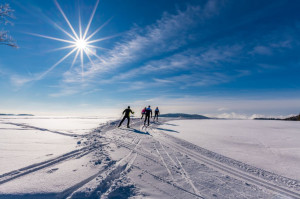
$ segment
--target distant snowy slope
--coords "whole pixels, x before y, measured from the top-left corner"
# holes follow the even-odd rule
[[[300,172],[299,168],[300,162],[300,123],[285,121],[268,121],[246,120],[176,120],[160,126],[161,129],[168,129],[165,133],[188,141],[197,145],[232,158],[282,175],[300,180]]]
[[[167,114],[161,114],[160,117],[178,118],[187,119],[211,119],[211,118],[201,115],[196,114],[192,114],[178,113],[169,113]]]

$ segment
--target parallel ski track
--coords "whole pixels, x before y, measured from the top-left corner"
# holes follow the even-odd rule
[[[253,183],[253,184],[273,191],[289,197],[296,198],[300,199],[300,194],[298,193],[271,183],[264,180],[248,174],[238,170],[225,164],[223,164],[207,157],[201,154],[186,148],[172,141],[159,139],[159,140],[167,146],[174,149],[183,154],[187,155],[196,161],[201,163],[205,163],[210,166],[213,167],[218,170],[225,172],[231,175],[247,181],[248,182]],[[153,129],[150,130],[154,131]]]
[[[193,189],[195,194],[200,195],[206,195],[204,194],[200,194],[200,192],[196,187],[190,177],[188,173],[184,168],[183,165],[179,159],[175,155],[176,160],[178,163],[175,162],[171,156],[167,151],[164,146],[159,140],[157,140],[161,146],[162,148],[170,159],[172,160],[173,164],[179,168],[180,168],[181,172],[182,178],[185,179],[188,184],[190,184],[191,188]],[[202,187],[202,191],[204,189],[208,189],[212,192],[213,192],[217,194],[221,194],[214,189],[208,188],[210,187],[205,187],[201,185],[198,185]],[[225,181],[216,176],[216,178],[224,183],[226,183]],[[236,193],[234,194],[240,195],[240,193]],[[231,191],[235,192],[234,190]],[[208,197],[210,197],[209,195]],[[230,187],[229,188],[230,190]]]
[[[0,175],[0,185],[20,177],[37,171],[54,165],[62,162],[72,158],[79,157],[79,158],[88,154],[96,150],[97,148],[93,147],[95,146],[94,144],[93,146],[86,147],[76,150],[70,152],[62,155],[55,158],[38,163],[30,165],[26,167],[16,170]],[[99,146],[99,144],[96,145],[97,146]]]
[[[201,195],[199,191],[195,186],[191,179],[190,178],[190,177],[184,168],[182,164],[176,156],[175,156],[177,163],[175,161],[167,151],[164,146],[163,146],[159,140],[156,141],[160,144],[160,145],[163,150],[171,161],[173,162],[174,166],[180,169],[181,170],[180,174],[181,172],[182,177],[191,187],[194,191],[195,194],[197,195]],[[157,150],[157,147],[156,148]]]
[[[164,166],[166,169],[169,175],[172,179],[174,182],[174,178],[172,174],[165,161],[163,157],[157,148],[155,143],[154,142],[154,147],[158,154],[161,159],[162,163],[163,161]]]
[[[119,176],[120,178],[121,173],[126,172],[132,167],[135,160],[137,156],[136,149],[141,142],[142,140],[141,138],[137,138],[137,136],[136,135],[135,140],[137,139],[138,140],[134,142],[133,146],[128,154],[121,159],[115,164],[110,165],[110,166],[94,175],[86,179],[64,191],[58,194],[57,198],[71,198],[76,194],[77,190],[83,186],[96,178],[101,175],[108,176],[105,179],[109,177],[114,179],[110,179],[110,187],[106,188],[104,193],[100,195],[106,194],[112,189],[111,185],[113,184],[114,180],[118,179]],[[93,191],[89,197],[97,197],[97,191],[98,189],[102,189],[101,185],[105,183],[108,183],[103,180],[97,188]],[[117,170],[121,168],[120,172]]]
[[[147,170],[141,168],[133,164],[130,166],[138,169],[152,176],[159,181],[170,185],[178,189],[194,196],[198,198],[200,198],[204,199],[204,197],[200,195],[198,191],[195,192],[197,193],[194,193],[179,186],[176,183],[169,180],[163,178],[154,174]],[[129,149],[135,152],[135,153],[144,157],[155,162],[157,164],[159,164],[164,167],[171,173],[166,163],[161,164],[156,160],[155,160],[151,157],[150,156],[143,153],[141,152],[145,149],[141,148],[139,150],[135,149],[138,147],[135,145],[133,146],[132,144],[127,142],[116,139],[114,139],[110,138],[110,140],[114,142],[118,145]],[[159,157],[162,158],[164,158],[160,155],[159,153]],[[154,146],[156,150],[157,150],[156,146]],[[163,162],[164,162],[162,159],[160,160]],[[130,134],[129,132],[128,134]],[[174,179],[173,177],[172,179]]]
[[[47,129],[33,126],[21,123],[17,123],[7,122],[4,124],[9,124],[17,126],[20,126],[24,128],[34,129],[42,131],[46,131],[48,132],[57,134],[65,136],[74,137],[81,137],[82,135],[75,134],[65,133],[57,131],[54,131]]]
[[[162,182],[170,185],[178,189],[194,196],[198,198],[204,198],[198,190],[194,185],[191,180],[187,179],[189,178],[187,173],[183,174],[184,175],[185,175],[184,179],[190,184],[194,192],[192,192],[188,190],[177,185],[176,183],[159,176],[156,175],[147,170],[141,168],[135,165],[132,165],[132,167],[136,168],[152,176],[156,179]],[[131,150],[136,150],[134,149],[133,149],[133,145],[130,143],[126,142],[122,140],[109,138],[110,140],[110,141],[114,142],[119,146],[121,146],[129,149]],[[162,166],[168,168],[168,166],[166,167],[166,164],[162,164],[158,162],[150,156],[143,153],[144,149],[142,148],[141,147],[138,151],[134,151],[138,154],[148,159],[153,161],[157,164],[159,164]],[[151,127],[147,127],[146,131],[153,128],[151,128]],[[131,132],[127,133],[125,134],[127,135],[131,134],[129,133]],[[158,140],[154,139],[158,142],[160,141]],[[162,144],[160,145],[163,147],[164,147]],[[157,151],[157,147],[155,147],[156,149]],[[161,158],[161,154],[159,157]],[[184,169],[183,166],[182,169]]]
[[[139,166],[134,165],[132,166],[152,176],[156,179],[160,181],[170,185],[180,190],[190,194],[198,198],[200,198],[204,199],[204,197],[200,195],[196,194],[181,187],[175,184],[175,183],[165,179],[148,171],[148,170],[140,168]]]

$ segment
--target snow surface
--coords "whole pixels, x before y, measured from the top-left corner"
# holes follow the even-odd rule
[[[186,140],[192,143],[215,152],[249,164],[261,168],[274,172],[281,175],[300,180],[300,123],[292,121],[246,120],[179,120],[175,121],[171,121],[158,127],[162,129],[168,129],[163,132],[171,134],[176,137]]]
[[[73,137],[64,136],[57,134],[36,130],[28,129],[13,125],[0,123],[0,158],[1,162],[0,167],[0,175],[13,170],[18,169],[31,164],[43,161],[70,151],[75,149],[77,145]]]
[[[79,138],[74,136],[88,133],[93,129],[113,119],[111,118],[85,117],[73,117],[51,116],[0,116],[0,158],[1,162],[0,167],[0,175],[13,170],[35,163],[48,160],[76,149],[78,146],[77,142]]]
[[[88,133],[93,129],[97,127],[101,124],[103,124],[111,120],[116,119],[114,118],[85,117],[75,117],[53,116],[24,116],[2,116],[0,119],[1,120],[6,122],[10,122],[20,124],[25,124],[54,131],[57,131],[65,133],[76,134],[81,134]]]
[[[282,139],[290,140],[277,130],[288,131],[289,136],[295,136],[297,126],[293,126],[288,123],[283,123],[275,128],[274,133],[268,138],[261,135],[275,124],[261,122],[259,127],[255,121],[234,121],[226,120],[222,121],[202,120],[179,120],[171,121],[167,118],[163,118],[160,123],[152,123],[150,127],[144,127],[141,119],[131,119],[131,128],[115,128],[119,121],[113,121],[106,123],[107,119],[102,120],[98,118],[24,117],[0,118],[0,199],[9,198],[33,199],[38,198],[136,198],[219,198],[223,199],[242,198],[270,198],[275,199],[300,198],[300,185],[299,181],[270,172],[269,168],[262,168],[245,161],[236,161],[232,154],[239,154],[247,146],[249,157],[256,152],[257,140],[253,137],[260,135],[265,146],[277,147]],[[291,141],[287,145],[294,147],[299,145]],[[227,146],[231,146],[227,153],[223,153]],[[204,139],[199,140],[199,131]],[[207,131],[201,131],[206,126]],[[243,137],[239,132],[244,131]],[[257,130],[249,130],[251,127]]]

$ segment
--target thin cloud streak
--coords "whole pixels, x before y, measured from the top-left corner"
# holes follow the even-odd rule
[[[189,6],[184,12],[178,11],[176,15],[171,15],[167,13],[164,13],[163,17],[154,24],[143,28],[136,27],[129,31],[124,41],[118,43],[114,48],[93,65],[89,65],[87,70],[84,74],[85,78],[90,79],[101,76],[106,72],[113,71],[120,67],[142,60],[164,53],[171,52],[180,48],[187,44],[187,41],[190,40],[188,31],[199,23],[198,19],[200,18],[204,19],[211,16],[205,13],[211,13],[216,10],[216,6],[207,6],[204,10],[199,7],[195,7]],[[73,71],[69,71],[64,74],[64,81],[69,83],[76,82],[78,78],[75,76],[79,76],[78,69]]]

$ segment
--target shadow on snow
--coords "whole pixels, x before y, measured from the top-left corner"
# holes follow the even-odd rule
[[[172,132],[176,133],[180,133],[179,132],[174,130],[162,128],[156,128],[156,129],[164,131]]]
[[[128,131],[131,131],[135,133],[147,135],[151,135],[147,132],[145,132],[135,129],[128,129]]]

